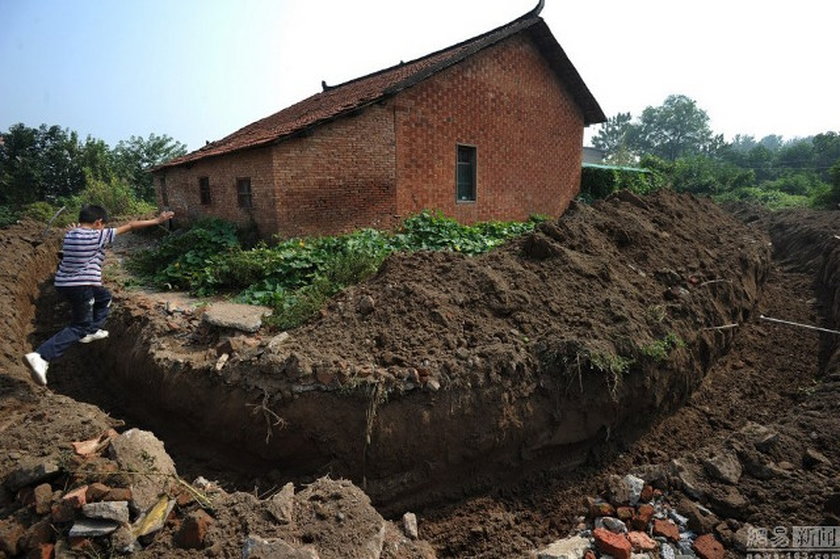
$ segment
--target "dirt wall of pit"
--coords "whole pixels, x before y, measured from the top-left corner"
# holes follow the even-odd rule
[[[755,221],[769,231],[773,244],[774,256],[791,269],[813,275],[816,289],[830,313],[823,319],[827,322],[817,326],[840,331],[840,212],[832,210],[819,212],[800,210],[787,210],[770,214],[762,213],[754,217]],[[827,373],[840,372],[840,336],[824,332],[821,337],[821,357],[822,369]]]
[[[770,252],[766,236],[732,218],[709,201],[665,192],[643,199],[624,193],[592,206],[575,206],[558,221],[543,224],[532,234],[479,258],[441,252],[391,256],[376,277],[335,297],[317,319],[294,331],[282,342],[263,332],[249,348],[240,350],[218,371],[216,353],[205,344],[232,332],[206,332],[206,326],[172,337],[164,308],[139,302],[131,293],[120,293],[108,345],[100,346],[99,377],[119,388],[126,406],[163,427],[169,424],[202,439],[235,462],[249,456],[284,475],[334,474],[359,481],[378,504],[406,507],[443,498],[470,485],[491,483],[537,463],[577,466],[599,445],[630,435],[679,405],[701,381],[709,365],[725,351],[735,332],[727,326],[749,318],[767,272]]]

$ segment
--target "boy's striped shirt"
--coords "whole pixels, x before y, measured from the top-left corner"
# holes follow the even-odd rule
[[[65,235],[63,245],[63,255],[55,279],[55,287],[66,287],[90,285],[102,285],[101,270],[105,255],[104,250],[106,246],[112,243],[116,235],[116,228],[95,229],[79,228],[68,231]]]

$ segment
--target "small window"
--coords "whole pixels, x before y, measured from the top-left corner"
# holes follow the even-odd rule
[[[207,177],[201,177],[198,179],[199,183],[199,187],[200,203],[203,205],[211,205],[211,196],[209,178]]]
[[[168,194],[165,176],[160,176],[158,180],[159,181],[159,185],[161,196],[162,206],[169,206]]]
[[[252,199],[251,182],[250,178],[237,178],[237,194],[239,207],[246,208],[253,208]]]
[[[462,202],[470,202],[476,200],[476,147],[471,146],[457,145],[456,183],[457,187],[456,191],[457,201]]]

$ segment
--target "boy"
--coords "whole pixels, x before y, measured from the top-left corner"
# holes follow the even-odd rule
[[[78,225],[69,229],[65,235],[63,245],[63,253],[54,284],[60,295],[70,303],[72,315],[71,323],[42,344],[35,351],[24,355],[24,361],[29,368],[34,382],[45,387],[47,383],[46,376],[49,363],[64,354],[68,348],[76,342],[87,343],[108,337],[108,331],[101,329],[108,315],[112,294],[102,285],[101,270],[104,259],[104,249],[113,242],[115,236],[133,230],[160,224],[172,218],[175,214],[170,211],[163,212],[155,219],[136,221],[114,228],[105,228],[108,217],[105,209],[96,205],[86,205],[80,211]]]

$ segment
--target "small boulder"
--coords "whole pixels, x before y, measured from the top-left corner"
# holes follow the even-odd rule
[[[742,474],[742,468],[737,456],[734,452],[728,450],[724,450],[705,460],[704,465],[709,475],[718,480],[733,485],[737,484]]]
[[[282,489],[265,502],[265,506],[272,517],[280,524],[289,524],[293,521],[294,515],[294,487],[293,483],[286,483]]]
[[[537,559],[584,559],[586,552],[590,549],[591,545],[589,539],[579,536],[572,536],[561,540],[555,541],[547,547],[542,549],[537,552]]]
[[[166,452],[163,443],[150,432],[137,429],[130,429],[113,440],[110,448],[112,457],[119,465],[122,470],[138,473],[131,478],[133,482],[131,489],[134,506],[140,510],[146,510],[156,503],[159,496],[165,492],[170,480],[167,476],[176,476],[175,464]],[[151,475],[141,475],[146,473]]]
[[[415,540],[418,539],[419,535],[417,519],[416,515],[413,513],[407,512],[402,516],[403,528],[404,532],[408,538]]]

